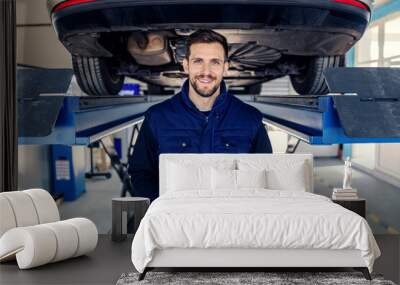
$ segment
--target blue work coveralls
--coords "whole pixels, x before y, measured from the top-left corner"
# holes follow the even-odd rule
[[[129,171],[136,196],[147,197],[152,201],[159,196],[159,154],[164,153],[271,153],[272,149],[268,136],[262,122],[262,115],[257,109],[245,103],[228,93],[224,82],[221,83],[221,93],[216,99],[210,112],[200,112],[188,97],[189,85],[188,79],[183,85],[182,90],[173,97],[151,107],[147,111],[129,162]]]

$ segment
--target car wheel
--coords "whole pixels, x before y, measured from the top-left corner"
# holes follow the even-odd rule
[[[255,85],[246,86],[245,88],[245,92],[248,94],[255,95],[259,95],[261,93],[262,85],[263,84],[253,84]]]
[[[329,93],[328,87],[325,81],[324,73],[325,69],[329,68],[345,66],[344,56],[329,56],[327,57],[316,57],[311,59],[308,64],[306,69],[303,74],[290,77],[292,85],[296,92],[302,95],[323,95]]]
[[[87,93],[89,95],[99,96],[110,95],[114,95],[119,93],[122,88],[124,81],[124,76],[116,74],[111,68],[110,59],[106,58],[89,57],[73,56],[72,60],[74,72],[78,83],[83,92]]]

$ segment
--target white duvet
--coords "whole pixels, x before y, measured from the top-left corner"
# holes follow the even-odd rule
[[[374,261],[380,254],[379,248],[365,219],[354,213],[334,203],[328,198],[318,195],[305,192],[291,191],[282,191],[259,189],[248,189],[239,191],[220,193],[217,198],[214,193],[209,195],[195,191],[174,192],[166,194],[154,201],[141,222],[132,244],[132,261],[136,269],[141,273],[152,258],[155,249],[175,248],[271,248],[278,249],[282,248],[297,249],[359,249],[363,258],[371,273]]]

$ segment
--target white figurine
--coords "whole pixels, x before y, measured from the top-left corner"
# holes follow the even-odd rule
[[[351,185],[352,175],[352,171],[350,157],[347,157],[344,166],[344,172],[343,185],[343,189],[352,189]]]

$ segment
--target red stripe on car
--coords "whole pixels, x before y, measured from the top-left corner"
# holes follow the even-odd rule
[[[95,0],[70,0],[63,2],[55,6],[55,7],[52,12],[57,12],[65,8],[76,5],[81,4],[93,2],[97,1]]]
[[[369,11],[369,9],[367,5],[355,0],[332,0],[332,2],[339,3],[340,3],[353,6],[364,9],[365,10]]]

